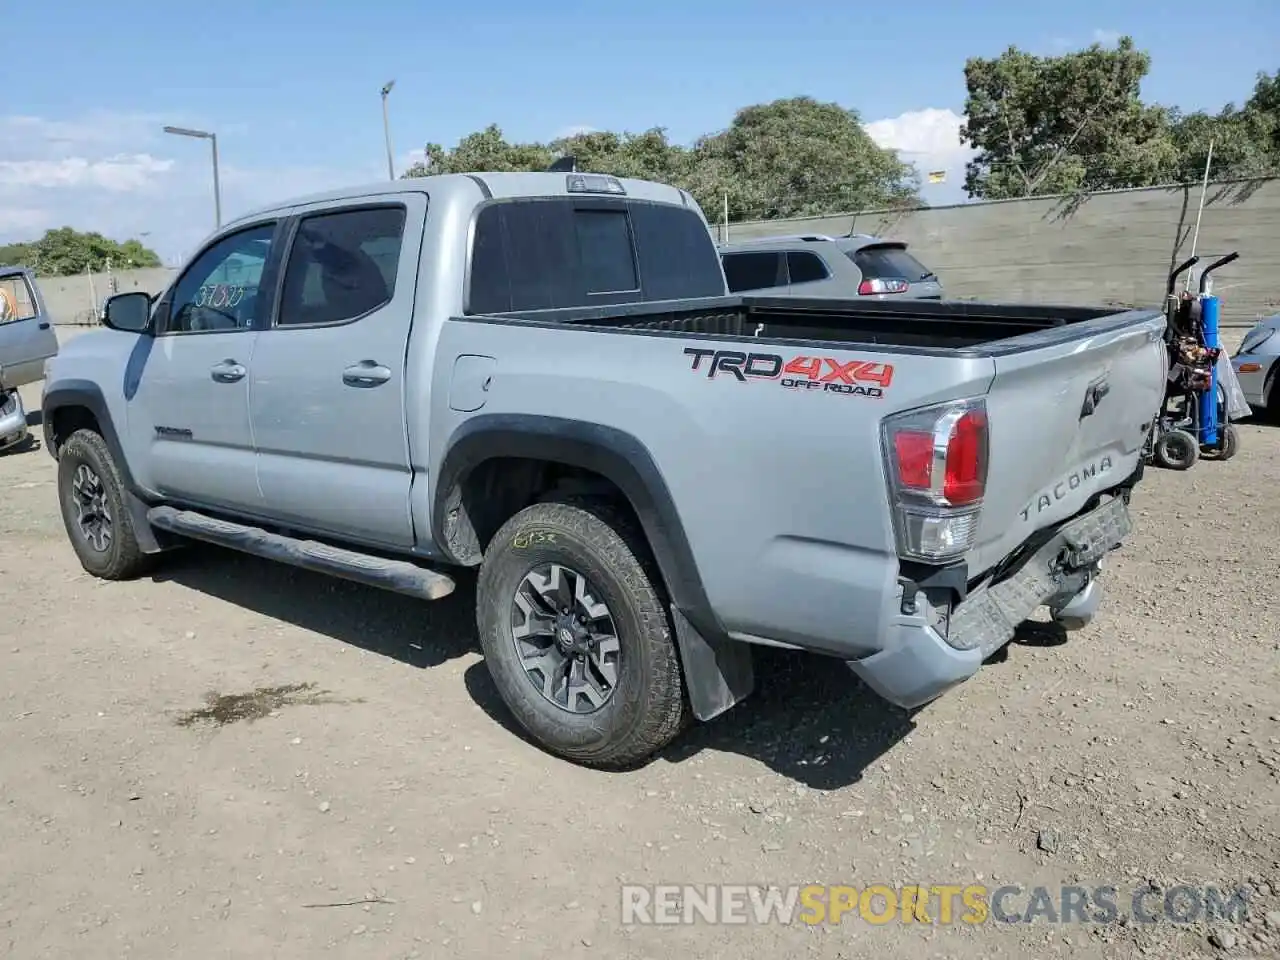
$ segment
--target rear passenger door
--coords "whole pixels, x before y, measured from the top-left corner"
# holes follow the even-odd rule
[[[287,526],[372,544],[406,548],[415,542],[409,506],[411,474],[406,425],[405,367],[427,202],[425,194],[406,193],[391,201],[319,205],[297,211],[284,261],[279,306],[256,346],[250,384],[250,409],[257,453],[258,477],[267,515]]]

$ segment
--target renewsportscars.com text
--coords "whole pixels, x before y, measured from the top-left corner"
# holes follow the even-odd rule
[[[847,885],[627,885],[621,889],[622,922],[629,925],[668,924],[834,924],[860,922],[876,925],[893,923],[956,924],[1111,924],[1123,919],[1137,923],[1221,921],[1242,922],[1249,910],[1244,889],[1226,891],[1214,886],[1176,886],[1164,889],[1147,886],[1130,889],[1106,885],[1089,887],[1072,885],[1058,887],[1005,885],[994,887],[979,884]]]

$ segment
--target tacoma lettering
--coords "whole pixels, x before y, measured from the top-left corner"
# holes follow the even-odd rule
[[[1069,493],[1078,489],[1083,483],[1111,470],[1113,466],[1110,456],[1103,456],[1099,461],[1085,466],[1065,477],[1051,488],[1040,493],[1034,504],[1023,508],[1020,515],[1023,520],[1028,520],[1033,509],[1037,514],[1049,508],[1055,503],[1064,499]]]

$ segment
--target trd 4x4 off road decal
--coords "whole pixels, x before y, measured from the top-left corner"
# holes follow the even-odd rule
[[[835,357],[798,355],[788,358],[778,354],[692,348],[684,348],[684,354],[692,358],[691,370],[703,372],[708,380],[727,375],[741,382],[752,380],[774,381],[789,389],[808,390],[879,399],[891,384],[894,368],[890,364],[857,360],[843,360]]]

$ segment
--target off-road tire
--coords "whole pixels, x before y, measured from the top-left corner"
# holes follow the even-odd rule
[[[606,502],[572,498],[537,503],[517,513],[498,531],[486,549],[477,584],[477,623],[486,663],[498,691],[520,726],[549,752],[589,767],[623,768],[636,765],[666,745],[688,724],[690,712],[664,590],[643,536],[626,514]],[[620,645],[618,679],[611,698],[592,713],[571,713],[548,701],[532,683],[521,662],[512,633],[512,604],[527,573],[546,563],[562,564],[584,575],[597,590],[612,615]]]
[[[1190,468],[1198,461],[1200,452],[1197,438],[1189,432],[1181,429],[1174,429],[1161,434],[1156,441],[1153,452],[1153,459],[1158,466],[1168,469],[1183,471]]]
[[[125,580],[136,576],[147,567],[148,557],[139,548],[130,514],[126,506],[124,488],[118,469],[104,440],[98,433],[88,429],[81,429],[74,432],[59,449],[57,479],[59,503],[66,532],[76,554],[86,572],[104,580]],[[105,551],[95,550],[80,531],[76,520],[73,485],[77,469],[86,464],[100,480],[110,514],[113,531],[110,543]]]

